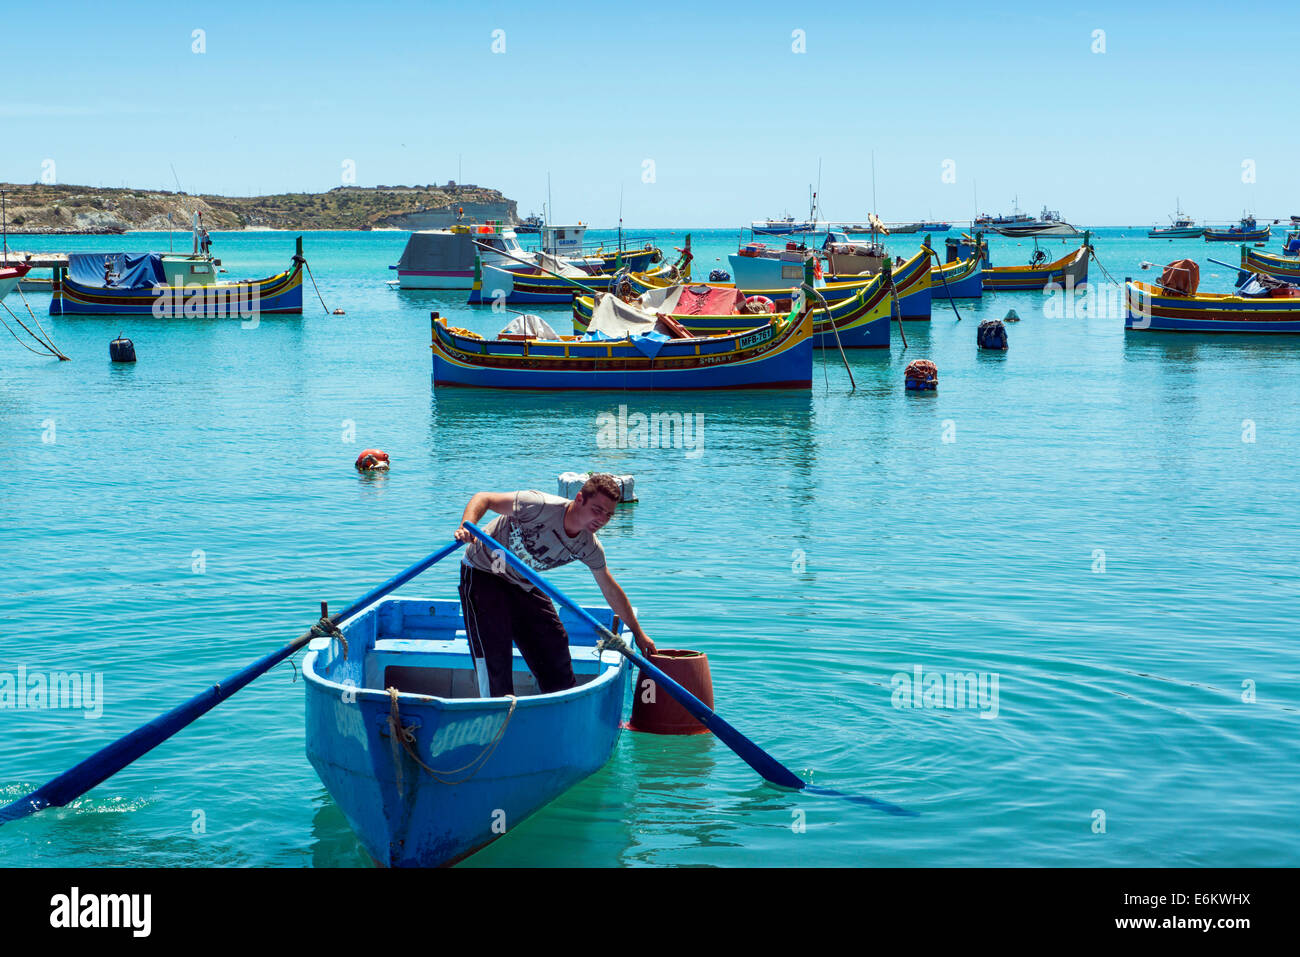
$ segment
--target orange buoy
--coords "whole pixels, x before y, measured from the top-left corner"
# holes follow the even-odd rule
[[[389,455],[381,450],[367,449],[360,453],[355,463],[355,467],[359,471],[386,470],[390,467]]]
[[[631,730],[661,734],[693,734],[708,733],[709,729],[696,719],[664,689],[658,687],[654,679],[637,672],[631,718],[628,726]],[[660,649],[648,659],[653,664],[712,709],[714,702],[710,669],[707,657],[704,653],[688,650]]]

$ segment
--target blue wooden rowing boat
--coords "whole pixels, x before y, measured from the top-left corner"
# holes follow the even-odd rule
[[[568,633],[576,687],[543,695],[515,649],[515,699],[480,697],[459,601],[388,598],[366,608],[340,626],[348,649],[333,637],[314,638],[302,665],[306,686],[306,750],[310,762],[372,859],[385,866],[441,866],[453,864],[497,839],[605,764],[618,738],[631,669],[626,657],[613,650],[596,651],[597,634],[591,623],[562,605],[558,611]],[[601,626],[627,633],[609,608],[587,608]]]

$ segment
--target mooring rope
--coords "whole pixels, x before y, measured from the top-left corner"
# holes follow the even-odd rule
[[[7,324],[0,321],[20,345],[37,355],[56,357],[62,361],[68,361],[69,358],[49,342],[42,339],[33,332],[7,304],[0,302],[0,306],[36,341],[43,347],[44,351],[38,351],[19,338]]]
[[[843,361],[851,382],[852,389],[856,391],[856,383],[843,348],[838,329],[831,311],[830,305],[821,293],[813,287],[803,284],[803,288],[812,292],[821,303],[826,312],[827,322],[831,325]],[[816,321],[814,308],[814,328]],[[824,374],[825,372],[825,361],[824,363]]]
[[[320,293],[309,263],[304,257],[303,264],[307,270],[315,291],[326,315],[337,314],[341,314],[341,311],[336,311],[332,314],[331,311],[325,303]]]
[[[407,753],[423,770],[440,783],[452,786],[467,782],[479,772],[494,752],[502,739],[515,711],[517,699],[515,695],[509,695],[510,705],[504,721],[491,741],[487,743],[475,758],[459,768],[442,771],[435,770],[421,760],[414,747],[416,736],[409,727],[402,725],[399,706],[399,691],[394,687],[389,687],[387,691],[390,697],[390,713],[388,721],[390,733],[394,741],[394,752],[396,752],[396,741],[400,743]],[[395,760],[398,776],[399,793],[402,789],[400,764]],[[449,780],[450,776],[466,772],[470,772],[458,780]]]
[[[944,274],[943,263],[939,263],[938,266],[941,280],[943,283],[949,301],[953,306],[958,322],[962,320],[955,300],[949,292],[945,272]],[[932,248],[927,246],[925,247],[938,264],[938,253]],[[980,251],[977,246],[974,254],[978,255]]]
[[[342,645],[344,661],[348,659],[348,645],[346,637],[336,624],[327,617],[322,616],[318,622],[309,630],[314,637],[328,637],[337,639]]]
[[[68,360],[68,357],[61,352],[53,342],[52,339],[40,323],[39,319],[26,298],[20,284],[15,288],[29,314],[40,331],[43,337],[43,342],[52,348],[57,355],[63,360]]]

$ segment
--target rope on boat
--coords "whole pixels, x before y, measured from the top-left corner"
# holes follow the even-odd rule
[[[21,288],[21,283],[15,289],[36,326],[40,331],[43,337],[43,342],[49,346],[59,357],[63,361],[68,361],[70,358],[65,355],[56,347],[48,333],[46,333]]]
[[[340,315],[344,314],[342,310],[335,310],[332,312],[325,303],[320,293],[309,263],[305,258],[302,261],[307,270],[310,279],[326,315]]]
[[[1092,259],[1101,270],[1111,284],[1120,287],[1121,284],[1112,276],[1102,263],[1096,253],[1095,248],[1090,245],[1088,247]]]
[[[10,308],[7,304],[0,302],[6,312],[36,341],[42,346],[42,350],[38,350],[19,338],[9,325],[0,318],[0,322],[19,344],[35,355],[55,357],[63,361],[70,359],[49,342],[36,335]]]
[[[952,305],[958,321],[962,320],[954,298],[948,292],[948,286],[942,263],[938,265],[941,280],[943,283],[949,301]],[[933,256],[938,263],[938,254],[932,247],[925,247],[931,256]],[[979,256],[980,250],[978,245],[975,250],[975,255]],[[900,320],[900,333],[901,331],[901,318]]]
[[[336,624],[323,614],[320,619],[310,630],[313,637],[328,637],[337,639],[342,646],[344,661],[348,659],[348,645],[346,637]]]
[[[494,752],[502,739],[515,711],[517,699],[515,695],[509,695],[510,705],[504,721],[491,741],[486,744],[476,757],[460,768],[444,771],[435,770],[422,761],[415,749],[416,736],[410,727],[402,725],[399,706],[399,691],[395,686],[387,689],[390,699],[390,712],[388,723],[393,742],[394,762],[398,777],[397,783],[400,794],[402,790],[401,765],[396,759],[396,747],[399,742],[413,760],[436,781],[446,785],[455,786],[472,779],[482,768]],[[466,775],[457,780],[449,780],[450,776],[469,771]]]
[[[839,350],[850,379],[853,390],[856,390],[856,384],[850,367],[843,349],[842,343],[829,304],[817,289],[804,283],[803,288],[814,293],[826,311],[827,319],[833,329]]]

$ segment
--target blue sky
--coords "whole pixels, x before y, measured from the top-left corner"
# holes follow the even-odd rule
[[[58,182],[175,189],[171,165],[185,190],[239,195],[333,188],[350,159],[359,185],[441,183],[453,178],[501,189],[525,214],[545,202],[549,170],[556,218],[613,225],[620,205],[628,225],[736,226],[768,215],[803,214],[820,159],[823,214],[830,219],[862,219],[872,205],[871,154],[875,151],[877,205],[883,219],[972,218],[977,195],[981,212],[1052,206],[1077,224],[1150,224],[1173,211],[1176,196],[1196,218],[1225,221],[1250,208],[1263,218],[1300,213],[1293,102],[1286,87],[1294,73],[1294,6],[1264,2],[1240,10],[1203,3],[929,3],[909,5],[852,3],[418,3],[252,2],[141,4],[72,1],[51,12],[6,2],[8,22],[29,20],[6,44],[6,99],[0,103],[0,181],[35,182],[50,159]],[[194,30],[202,30],[206,52],[194,53]],[[1246,161],[1253,161],[1254,183],[1242,182]]]

